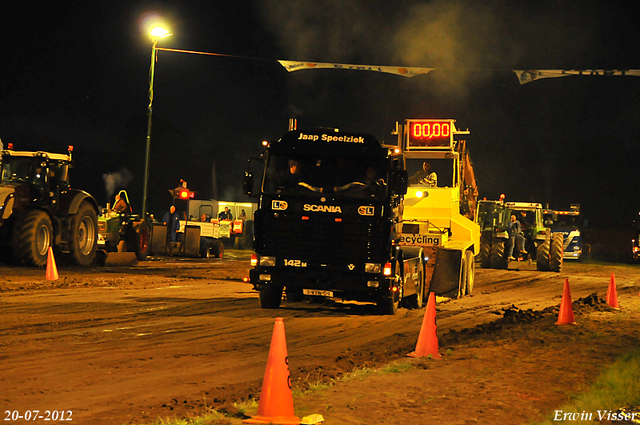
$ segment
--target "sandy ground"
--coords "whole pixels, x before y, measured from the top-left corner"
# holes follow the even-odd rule
[[[260,310],[255,292],[241,280],[249,268],[247,251],[226,251],[225,258],[202,261],[167,259],[144,262],[132,267],[60,268],[60,280],[45,281],[43,269],[16,268],[0,265],[0,410],[6,423],[27,423],[10,419],[11,412],[62,411],[77,424],[147,424],[158,418],[195,416],[213,408],[235,414],[233,402],[259,398],[275,319],[283,316],[297,415],[323,414],[326,424],[456,424],[479,423],[523,424],[540,419],[585,388],[605,366],[640,342],[640,275],[636,266],[566,263],[562,273],[537,272],[534,265],[514,264],[507,270],[476,269],[475,295],[437,305],[438,340],[443,361],[405,356],[415,349],[425,310],[402,310],[395,316],[378,316],[369,306],[360,304],[285,302],[279,310]],[[331,382],[363,366],[380,367],[390,362],[409,360],[414,367],[406,373],[380,373],[357,377],[321,390],[301,392],[319,382]],[[555,326],[565,278],[569,279],[577,326]],[[615,273],[621,311],[614,311],[603,303],[611,273]],[[219,423],[242,423],[240,416]]]

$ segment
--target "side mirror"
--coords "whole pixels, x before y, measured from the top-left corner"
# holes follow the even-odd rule
[[[245,174],[243,184],[243,192],[245,195],[249,195],[249,196],[253,194],[253,173],[250,171],[245,171]]]
[[[404,195],[407,193],[408,181],[408,174],[406,170],[399,170],[393,174],[393,190],[396,194],[400,195]]]

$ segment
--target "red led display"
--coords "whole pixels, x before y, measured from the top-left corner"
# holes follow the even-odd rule
[[[450,146],[451,141],[452,125],[452,121],[411,121],[409,128],[408,147],[446,147]]]

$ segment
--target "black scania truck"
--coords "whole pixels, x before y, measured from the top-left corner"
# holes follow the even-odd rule
[[[250,160],[244,183],[244,193],[259,197],[259,205],[254,218],[255,251],[250,272],[250,282],[259,293],[260,305],[264,308],[279,308],[284,290],[288,301],[298,301],[307,296],[343,299],[376,303],[383,314],[394,314],[403,298],[419,297],[422,303],[423,280],[413,282],[414,273],[405,273],[400,250],[396,244],[396,228],[403,197],[407,189],[407,178],[402,153],[394,146],[383,146],[373,135],[341,132],[336,129],[291,130],[277,141],[269,143],[260,158]],[[259,161],[259,172],[254,161]]]

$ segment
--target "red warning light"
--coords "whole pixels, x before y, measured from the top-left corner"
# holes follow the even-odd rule
[[[186,200],[195,198],[196,192],[195,192],[183,187],[178,187],[169,191],[174,195],[172,196],[176,199]]]

